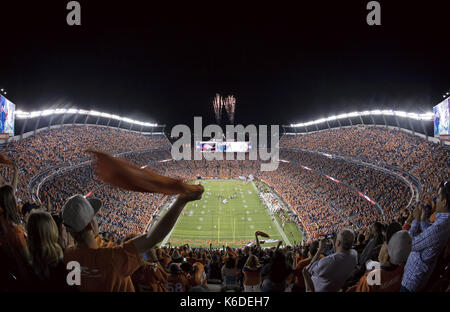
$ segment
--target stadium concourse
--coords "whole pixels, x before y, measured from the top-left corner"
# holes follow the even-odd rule
[[[21,140],[8,143],[0,152],[16,164],[1,166],[3,182],[11,185],[0,189],[1,252],[2,290],[43,290],[74,291],[66,283],[64,262],[75,259],[89,262],[89,248],[105,248],[99,265],[112,277],[96,278],[90,271],[76,291],[206,291],[215,289],[212,284],[219,283],[223,289],[278,292],[335,291],[449,291],[449,231],[450,193],[449,176],[449,153],[441,146],[405,132],[386,128],[356,126],[301,135],[284,135],[280,141],[280,164],[276,171],[260,172],[260,161],[191,161],[170,159],[170,141],[163,135],[145,136],[135,132],[96,126],[68,126],[56,129],[45,130]],[[154,233],[164,225],[173,226],[182,208],[188,203],[199,199],[202,195],[179,196],[159,223],[153,224],[149,236],[143,235],[163,204],[173,198],[157,194],[124,191],[102,183],[94,173],[86,148],[102,150],[163,175],[189,180],[201,177],[231,179],[250,175],[271,187],[289,206],[295,216],[294,220],[306,238],[302,243],[262,249],[258,239],[266,235],[255,229],[254,244],[239,248],[221,247],[165,246],[151,248],[165,237]],[[84,228],[67,233],[68,221],[61,216],[63,206],[97,207],[94,200],[87,204],[84,197],[67,200],[76,193],[99,199],[103,203],[95,218],[91,216]],[[381,285],[369,285],[366,278],[373,268],[370,264],[378,263]]]

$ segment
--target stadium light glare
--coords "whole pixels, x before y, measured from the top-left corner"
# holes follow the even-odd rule
[[[14,114],[15,118],[22,119],[28,119],[35,118],[41,116],[47,116],[55,114],[64,114],[64,113],[85,115],[92,116],[98,116],[127,122],[133,124],[137,124],[142,126],[151,127],[156,127],[159,125],[156,123],[152,123],[139,121],[129,118],[96,111],[92,110],[88,111],[89,110],[77,109],[72,108],[70,109],[49,109],[40,111],[26,112],[20,110],[16,110]]]
[[[47,116],[53,114],[54,114],[55,110],[53,109],[49,109],[47,110],[41,111],[41,116]]]
[[[291,124],[291,127],[302,127],[322,123],[328,121],[353,117],[372,115],[377,115],[396,116],[418,120],[433,120],[433,116],[434,116],[432,112],[422,113],[421,114],[417,113],[400,111],[388,110],[381,110],[377,109],[377,110],[358,112],[354,112],[341,114],[336,116],[332,116],[304,123]]]
[[[67,113],[72,114],[76,113],[79,111],[76,109],[69,109],[68,108]]]
[[[333,121],[337,119],[337,117],[335,116],[331,116],[327,118],[327,121]]]
[[[94,116],[101,116],[101,113],[97,111],[92,111],[92,109],[89,113],[89,115]]]

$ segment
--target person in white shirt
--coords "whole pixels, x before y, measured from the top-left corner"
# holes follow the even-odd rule
[[[357,264],[357,252],[352,247],[354,239],[354,232],[348,229],[344,229],[338,233],[336,240],[334,244],[335,253],[318,260],[325,244],[321,240],[319,243],[319,247],[310,264],[303,271],[307,291],[324,292],[337,292],[343,287],[346,281],[351,275]]]

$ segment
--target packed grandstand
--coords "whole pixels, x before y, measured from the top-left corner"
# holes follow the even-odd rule
[[[2,290],[30,289],[37,290],[74,290],[65,284],[66,279],[56,270],[58,262],[39,251],[35,241],[36,229],[29,223],[36,211],[46,211],[52,215],[58,228],[57,240],[62,252],[76,246],[80,238],[67,233],[60,213],[68,198],[76,194],[101,200],[103,206],[97,213],[98,228],[95,233],[98,247],[114,250],[130,248],[129,240],[146,232],[163,205],[175,196],[123,190],[104,183],[97,177],[86,148],[102,150],[159,174],[188,181],[203,178],[234,179],[251,176],[269,186],[289,206],[292,219],[304,234],[304,241],[265,249],[259,240],[265,233],[256,233],[254,243],[236,248],[221,246],[185,246],[161,245],[145,252],[144,258],[129,265],[120,282],[105,281],[88,285],[82,283],[78,291],[208,291],[230,289],[237,291],[301,292],[314,291],[449,291],[449,221],[450,187],[441,183],[449,178],[449,151],[441,145],[404,131],[392,128],[357,125],[302,134],[284,134],[280,140],[280,162],[276,171],[260,171],[260,160],[211,161],[203,160],[171,160],[171,143],[163,133],[143,135],[138,132],[98,125],[68,125],[37,132],[25,138],[9,142],[0,150],[3,155],[14,162],[15,166],[1,165],[3,184],[17,184],[17,189],[3,187],[0,196],[2,230],[2,281],[15,281],[1,284]],[[374,269],[368,265],[369,261],[381,263],[381,285],[368,285],[367,276]],[[339,264],[342,270],[328,278],[321,277],[328,262],[330,266]],[[336,254],[350,251],[357,253],[354,264],[351,256],[338,258]],[[430,233],[425,231],[433,227],[447,226]],[[424,250],[427,258],[421,262],[417,259]],[[331,260],[322,263],[321,258]]]

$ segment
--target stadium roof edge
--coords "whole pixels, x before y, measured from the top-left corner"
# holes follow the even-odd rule
[[[401,111],[389,110],[376,110],[366,111],[368,110],[360,112],[354,112],[331,116],[304,123],[301,123],[286,125],[286,127],[307,127],[307,126],[319,124],[340,119],[353,118],[351,117],[374,116],[378,116],[380,115],[385,116],[389,116],[400,117],[418,120],[427,121],[433,121],[433,112],[421,113],[422,114]]]
[[[85,115],[94,116],[112,119],[127,122],[127,123],[139,125],[145,127],[159,127],[163,126],[156,123],[145,122],[131,119],[132,118],[122,117],[117,115],[91,110],[75,109],[50,109],[38,111],[27,112],[19,110],[15,110],[15,118],[20,119],[29,119],[44,116],[56,115],[61,114],[70,114]]]

